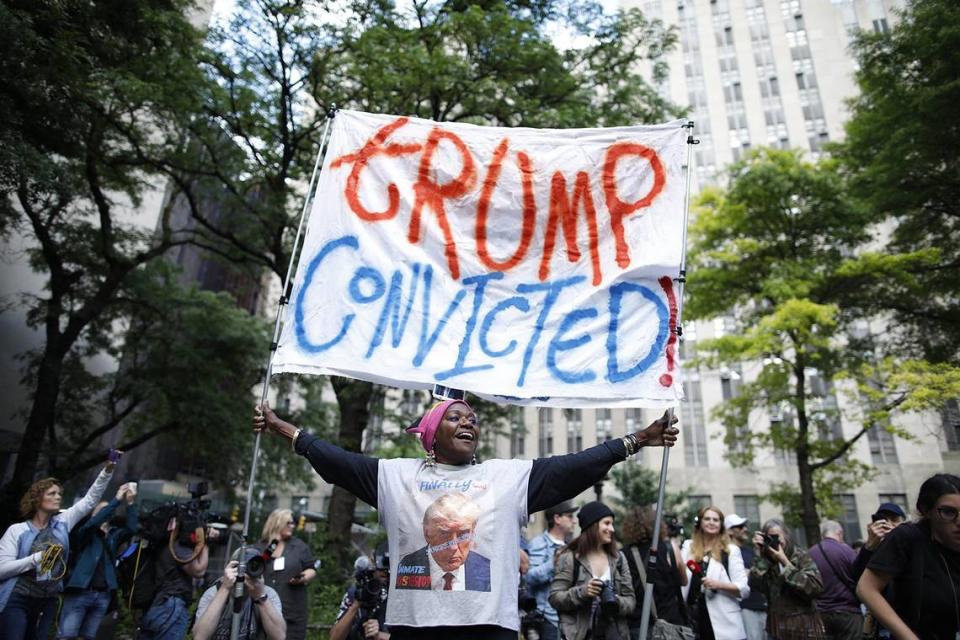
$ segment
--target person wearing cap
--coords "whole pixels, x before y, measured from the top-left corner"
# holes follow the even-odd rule
[[[532,540],[529,546],[530,568],[526,574],[526,580],[530,593],[537,599],[537,610],[542,613],[548,624],[544,625],[541,635],[542,640],[559,640],[559,620],[558,613],[549,603],[550,586],[554,577],[555,568],[554,561],[556,554],[568,541],[575,529],[574,518],[577,508],[572,501],[566,500],[545,510],[547,530]]]
[[[603,477],[610,468],[644,446],[674,446],[678,432],[665,415],[645,429],[574,454],[535,460],[488,460],[481,463],[475,457],[482,429],[472,408],[463,400],[444,400],[427,411],[407,431],[418,435],[427,458],[381,460],[342,450],[283,421],[265,404],[255,407],[253,427],[290,440],[295,453],[305,456],[325,481],[341,486],[375,508],[387,533],[393,563],[386,620],[393,640],[444,638],[499,640],[515,640],[521,623],[517,606],[520,529],[531,514],[579,494]],[[478,510],[475,528],[444,529],[428,542],[423,521],[428,508],[443,495],[460,492],[470,499],[457,509],[466,517],[474,504]],[[473,589],[467,584],[465,563],[463,584],[457,582],[460,565],[453,561],[476,555],[489,560],[490,590]],[[428,546],[428,564],[410,563],[399,573],[399,560]],[[447,560],[458,569],[443,571],[444,588],[433,589],[434,563],[441,569]]]
[[[554,580],[551,585],[549,602],[559,613],[561,636],[567,640],[583,640],[587,638],[630,638],[628,619],[636,607],[636,599],[628,564],[614,537],[614,512],[602,502],[594,501],[584,505],[577,514],[581,533],[559,552]]]
[[[281,601],[276,591],[265,585],[262,576],[255,578],[245,574],[243,600],[240,611],[239,640],[284,640],[286,633],[286,625],[283,618]],[[203,593],[198,604],[193,632],[193,640],[228,640],[231,636],[233,609],[233,592],[237,576],[238,560],[233,560],[226,565],[222,577]],[[244,557],[246,562],[261,553],[255,547],[246,547]]]
[[[852,567],[851,577],[855,583],[859,580],[876,550],[887,535],[907,519],[906,514],[900,506],[894,503],[881,503],[876,511],[871,517],[871,523],[867,526],[868,536],[863,546],[859,551]]]
[[[365,555],[357,560],[362,566],[354,565],[358,572],[372,566],[374,570],[373,577],[381,586],[378,602],[374,610],[361,612],[360,605],[356,597],[356,585],[351,585],[342,599],[336,619],[329,636],[330,640],[390,640],[390,634],[385,622],[386,610],[388,598],[388,586],[390,582],[390,569],[389,554],[386,541],[376,547],[372,565]],[[365,620],[358,621],[357,616],[362,614],[369,617]],[[366,559],[365,563],[359,562]]]
[[[842,525],[838,521],[826,520],[820,524],[821,541],[809,549],[809,554],[821,573],[823,584],[823,591],[817,600],[816,605],[824,624],[827,636],[839,640],[860,640],[863,630],[863,619],[859,600],[856,595],[856,582],[852,577],[852,566],[857,554],[845,543]]]
[[[750,594],[740,600],[741,613],[747,640],[766,640],[767,636],[766,631],[767,604],[764,595],[758,590],[751,590]],[[724,528],[728,532],[731,542],[740,549],[745,569],[748,573],[755,557],[755,550],[750,541],[751,535],[747,525],[747,519],[734,513],[727,515],[724,519]]]

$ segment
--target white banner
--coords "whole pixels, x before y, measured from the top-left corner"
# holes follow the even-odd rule
[[[567,130],[507,129],[342,111],[335,116],[273,371],[343,375],[406,388],[430,388],[437,383],[505,402],[574,407],[605,406],[664,406],[682,398],[675,330],[677,303],[675,284],[682,256],[686,131],[680,121],[658,126]]]

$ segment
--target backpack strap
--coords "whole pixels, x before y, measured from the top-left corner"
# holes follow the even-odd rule
[[[829,557],[821,542],[816,544],[835,577],[852,593],[856,596],[856,589],[855,585],[851,585],[839,572]]]
[[[571,587],[574,587],[578,584],[580,571],[580,563],[578,559],[573,551],[571,551],[571,556],[574,564],[573,569],[573,575],[572,580]]]
[[[639,599],[639,595],[641,592],[645,594],[644,586],[647,580],[647,575],[644,567],[643,560],[635,546],[630,546],[626,558],[633,580],[635,595],[642,606],[642,599]],[[658,618],[655,601],[652,599],[650,612],[652,621]],[[641,585],[639,590],[637,585]]]

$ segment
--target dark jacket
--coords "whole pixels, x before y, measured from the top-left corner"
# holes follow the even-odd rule
[[[120,504],[119,500],[113,499],[95,515],[79,526],[75,531],[79,545],[75,551],[77,559],[73,570],[66,583],[66,588],[88,589],[99,562],[103,562],[104,575],[108,588],[114,591],[118,586],[114,562],[119,545],[130,539],[139,528],[138,517],[138,509],[136,505],[127,505],[125,526],[112,528],[104,537],[98,533],[100,526],[111,519]]]

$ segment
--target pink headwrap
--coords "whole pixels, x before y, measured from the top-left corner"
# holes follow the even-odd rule
[[[463,400],[445,400],[435,405],[409,427],[405,430],[409,433],[420,435],[421,443],[425,450],[429,452],[433,450],[435,435],[441,421],[446,413],[447,409],[454,403],[461,403],[471,411],[470,405]]]

